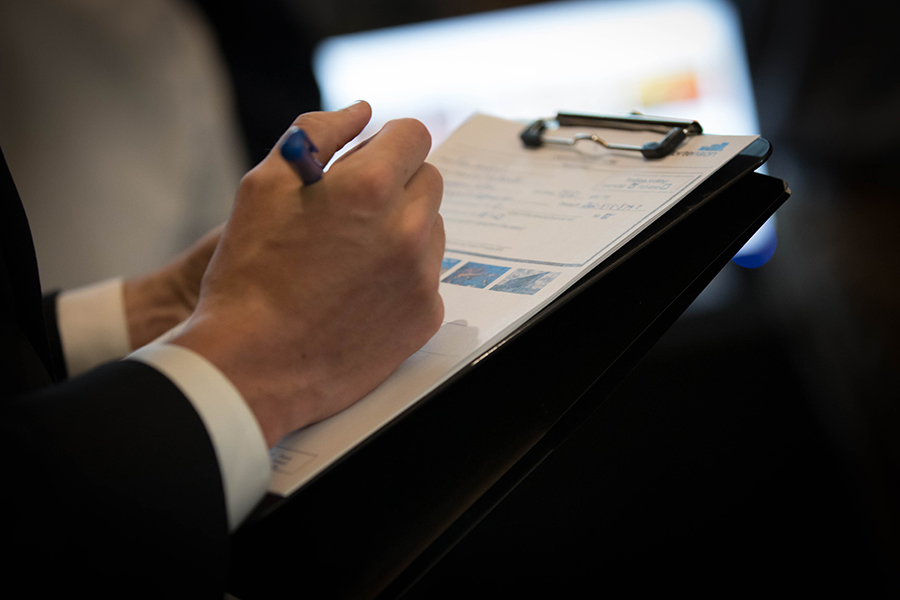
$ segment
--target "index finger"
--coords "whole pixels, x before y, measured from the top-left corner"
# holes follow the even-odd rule
[[[302,114],[293,122],[294,126],[304,130],[317,149],[317,158],[322,164],[326,164],[338,150],[355,138],[365,127],[371,117],[371,108],[367,102],[359,101],[341,110],[329,112],[313,112]],[[283,144],[290,130],[284,133],[276,146],[276,150]]]

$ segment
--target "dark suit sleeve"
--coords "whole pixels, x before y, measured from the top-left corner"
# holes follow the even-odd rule
[[[18,550],[13,573],[33,585],[55,591],[86,589],[102,596],[115,596],[119,591],[156,593],[191,590],[191,597],[223,597],[228,533],[223,487],[213,447],[200,418],[174,385],[153,368],[131,360],[106,365],[66,382],[5,401],[0,408],[0,440],[5,466],[4,512],[12,523],[6,543]]]
[[[227,561],[228,527],[223,485],[212,441],[192,405],[171,381],[150,366],[133,361],[110,363],[78,377],[60,382],[54,352],[62,359],[55,324],[55,301],[43,305],[52,309],[52,324],[45,322],[36,261],[27,219],[0,151],[0,469],[3,476],[0,501],[4,521],[2,540],[13,556],[2,560],[5,587],[23,590],[22,597],[66,597],[79,590],[92,598],[222,598]]]

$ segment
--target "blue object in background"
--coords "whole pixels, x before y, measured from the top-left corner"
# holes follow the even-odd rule
[[[771,259],[774,254],[777,244],[777,235],[775,229],[775,218],[773,217],[764,223],[762,227],[755,233],[741,249],[733,259],[734,262],[740,266],[747,268],[756,268],[762,266]]]

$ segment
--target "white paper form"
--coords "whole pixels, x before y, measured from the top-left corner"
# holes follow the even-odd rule
[[[428,157],[445,179],[441,211],[447,235],[440,290],[445,306],[445,321],[438,333],[384,383],[353,406],[327,420],[285,436],[271,452],[273,467],[269,490],[285,497],[502,339],[648,225],[749,144],[756,136],[698,136],[690,138],[672,155],[660,160],[645,159],[639,152],[611,151],[587,141],[572,147],[546,145],[537,149],[524,148],[519,136],[524,124],[476,114]],[[637,145],[653,139],[658,133],[597,130],[606,141]],[[554,132],[563,138],[569,131]]]

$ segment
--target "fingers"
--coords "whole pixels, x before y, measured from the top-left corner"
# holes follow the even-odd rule
[[[404,217],[408,232],[414,232],[412,239],[418,239],[419,256],[426,268],[427,281],[436,286],[439,280],[441,263],[445,247],[445,234],[442,217],[438,211],[441,203],[443,185],[441,176],[436,167],[428,163],[424,163],[407,184],[404,194],[408,199],[404,207]]]
[[[426,127],[416,119],[399,119],[388,123],[374,136],[340,162],[349,166],[366,162],[384,162],[390,165],[395,185],[404,186],[421,167],[431,148],[431,137]]]
[[[318,150],[316,156],[322,164],[326,164],[331,158],[335,152],[359,135],[371,118],[371,107],[366,101],[359,101],[341,110],[330,112],[314,112],[303,114],[296,119],[293,124],[306,132],[309,138]],[[277,147],[283,142],[286,136],[284,134]]]
[[[406,184],[405,191],[409,204],[406,210],[418,212],[424,220],[429,223],[434,220],[438,213],[442,199],[443,187],[443,180],[438,169],[429,163],[423,163]]]
[[[432,226],[432,230],[428,252],[428,259],[437,271],[436,276],[439,280],[441,264],[444,256],[446,240],[444,227],[442,217],[438,214]]]

